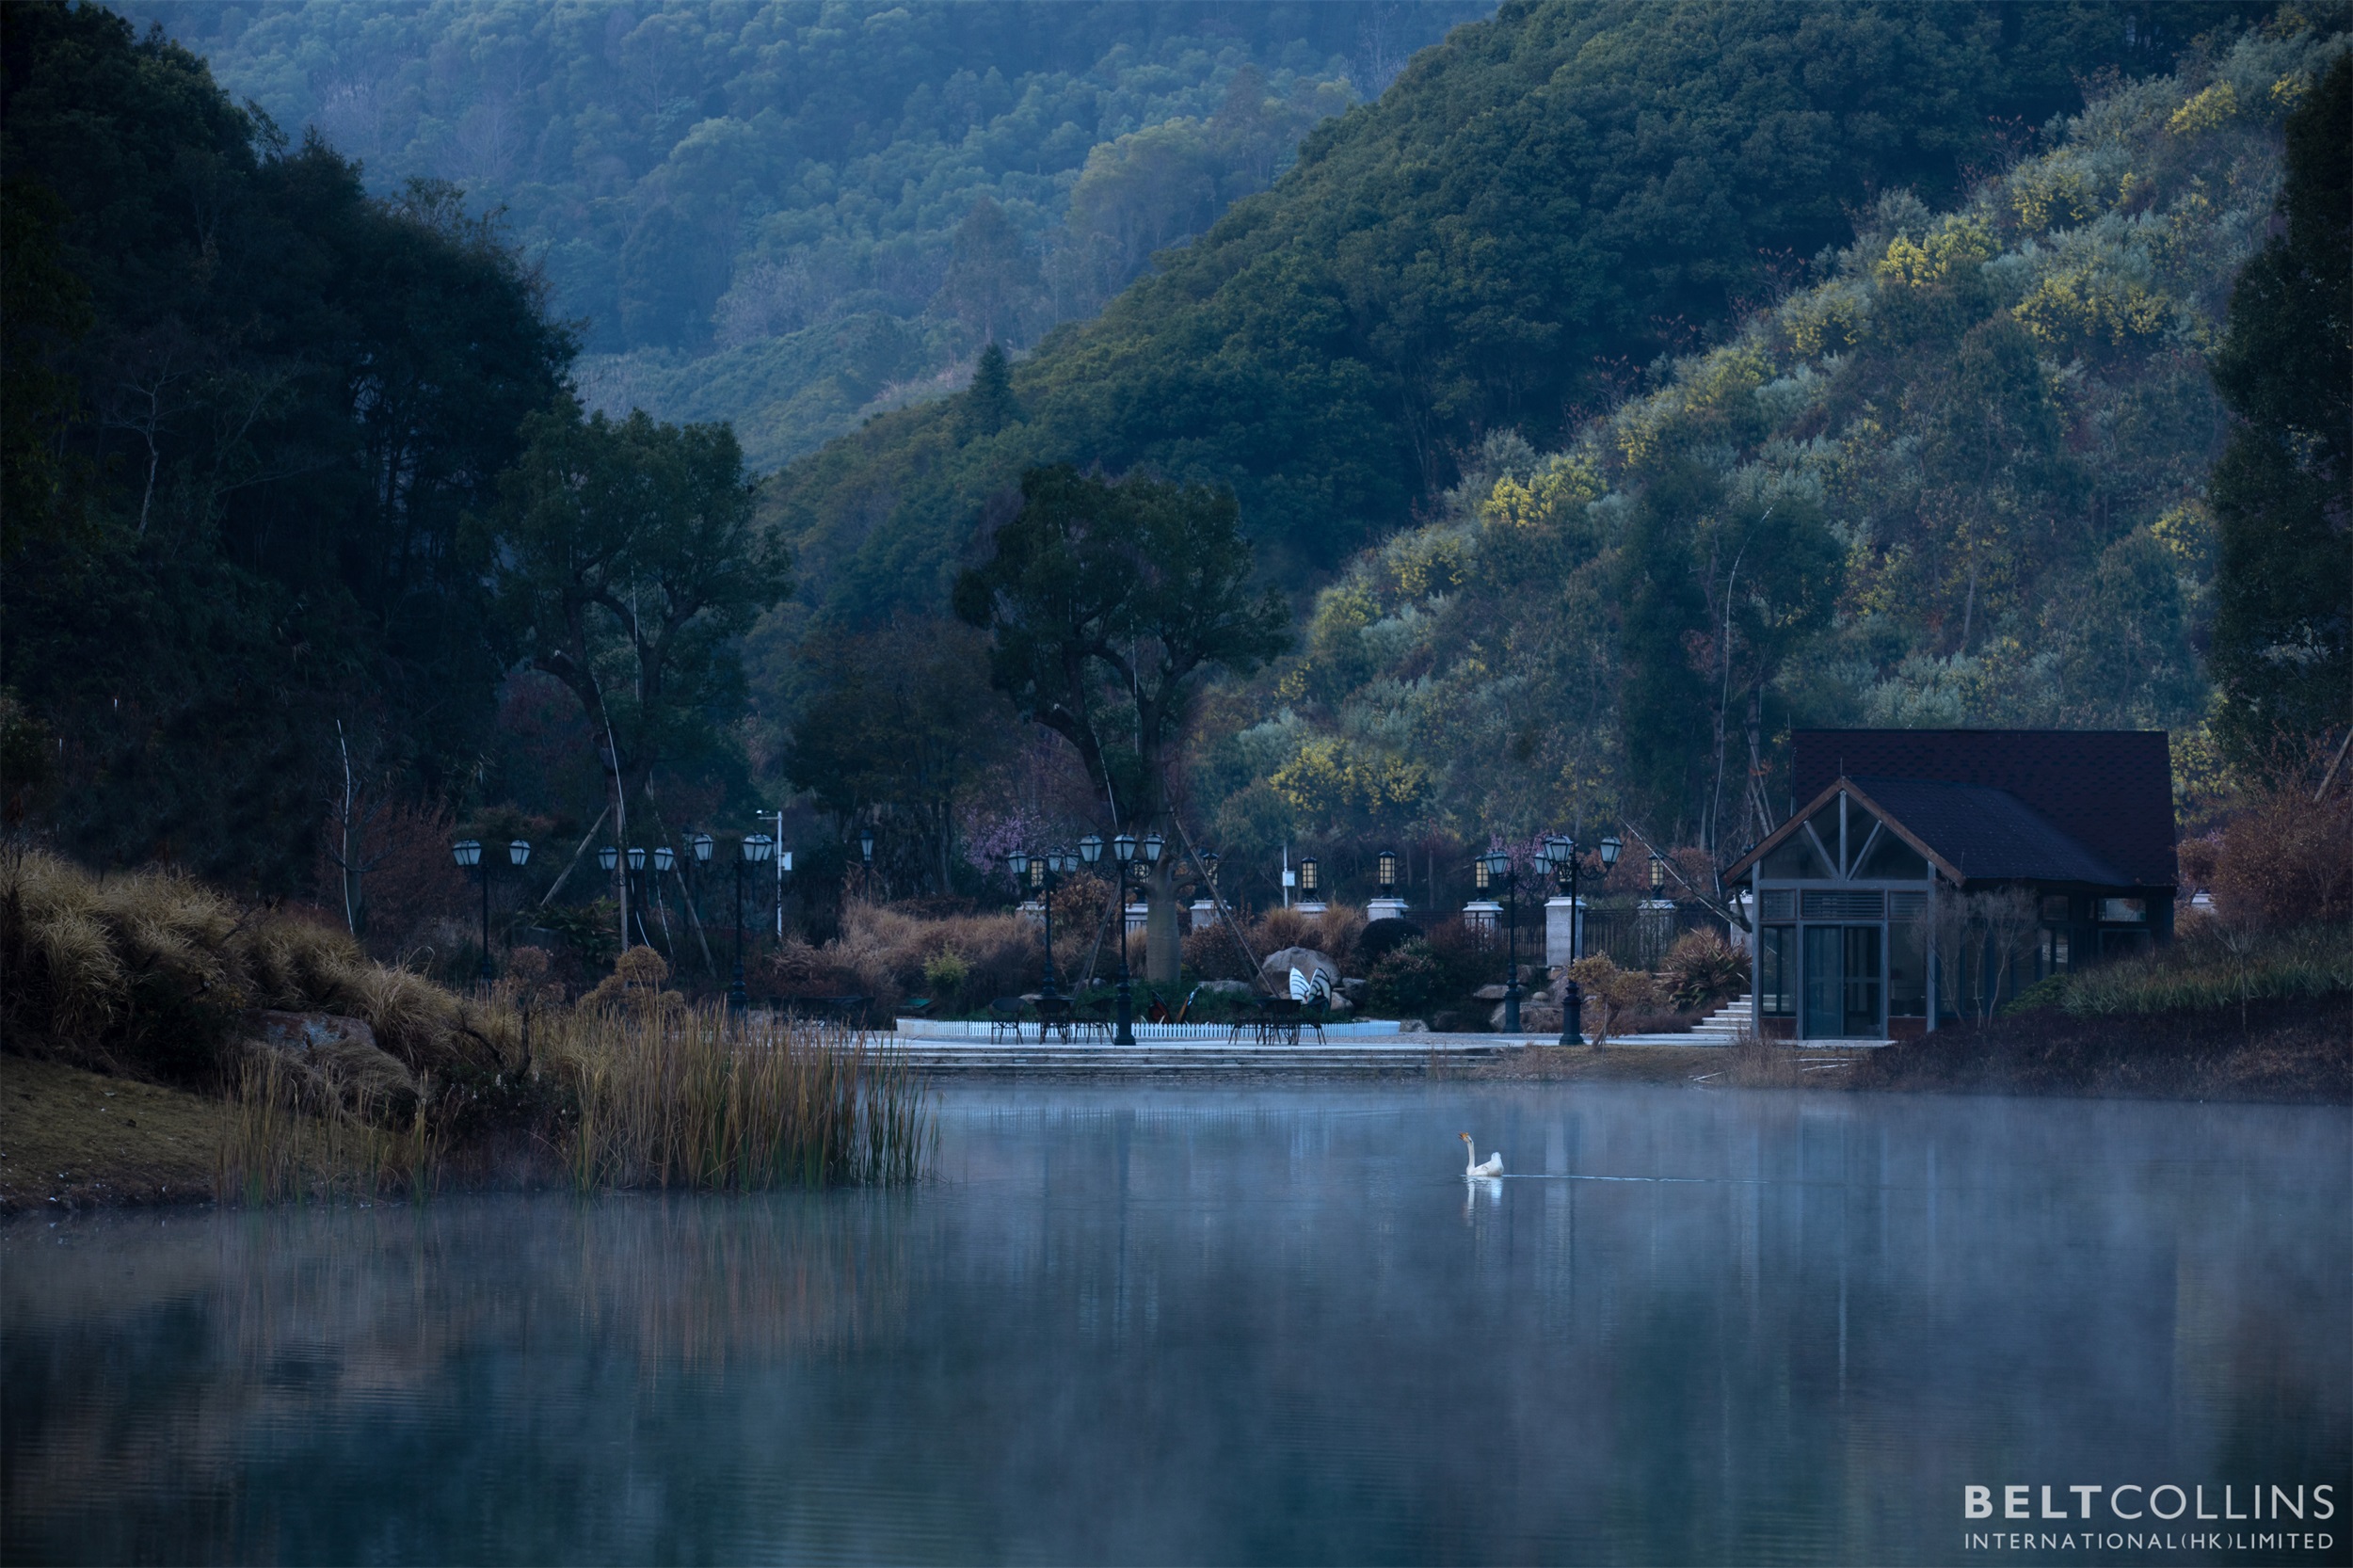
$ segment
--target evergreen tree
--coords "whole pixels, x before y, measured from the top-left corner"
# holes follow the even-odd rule
[[[2287,121],[2286,176],[2278,209],[2285,227],[2242,272],[2231,304],[2226,340],[2214,363],[2215,383],[2239,421],[2213,476],[2211,499],[2220,530],[2212,666],[2226,699],[2219,729],[2226,744],[2241,760],[2262,760],[2283,744],[2298,757],[2301,744],[2336,737],[2353,714],[2353,57],[2341,56]]]
[[[1011,385],[1007,357],[1000,345],[992,340],[984,348],[976,365],[972,384],[965,394],[959,413],[959,434],[968,440],[990,436],[1020,419],[1020,410]]]

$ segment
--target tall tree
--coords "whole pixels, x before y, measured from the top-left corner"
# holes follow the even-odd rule
[[[616,811],[624,816],[641,803],[656,768],[713,760],[733,745],[726,727],[742,710],[742,673],[737,640],[757,616],[790,592],[786,553],[753,520],[753,494],[736,440],[727,425],[660,425],[640,411],[618,424],[568,403],[526,422],[529,445],[502,483],[496,525],[496,591],[512,654],[561,680],[579,701],[600,749]]]
[[[2227,334],[2214,363],[2214,380],[2238,421],[2214,473],[2210,497],[2220,533],[2211,665],[2226,697],[2219,727],[2226,745],[2244,761],[2269,760],[2276,747],[2332,739],[2353,722],[2353,59],[2341,55],[2287,120],[2286,175],[2278,208],[2284,227],[2242,271],[2230,306]]]
[[[555,395],[572,342],[543,312],[537,280],[489,223],[467,216],[448,187],[424,185],[372,199],[353,165],[315,139],[296,144],[226,96],[196,56],[98,7],[31,3],[0,9],[0,168],[7,169],[5,309],[0,311],[8,569],[0,578],[0,676],[50,737],[59,782],[43,825],[78,855],[104,861],[165,856],[209,874],[275,892],[298,891],[312,871],[321,775],[332,767],[336,722],[377,739],[404,793],[459,791],[489,730],[499,670],[488,639],[485,565],[459,523],[518,451],[521,418]]]
[[[991,559],[959,576],[953,595],[957,616],[990,634],[990,678],[1022,714],[1065,737],[1077,751],[1115,827],[1140,831],[1164,824],[1169,767],[1206,677],[1215,669],[1245,676],[1289,645],[1289,613],[1278,591],[1253,591],[1253,553],[1241,536],[1238,506],[1231,492],[1134,474],[1114,483],[1061,464],[1023,473],[1020,509],[996,531]],[[1153,980],[1174,984],[1178,970],[1172,856],[1148,886],[1147,968]]]

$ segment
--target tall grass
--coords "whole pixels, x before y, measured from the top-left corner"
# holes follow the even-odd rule
[[[354,1091],[295,1066],[276,1051],[258,1049],[248,1052],[222,1103],[221,1128],[215,1156],[215,1195],[219,1202],[253,1205],[402,1195],[419,1199],[430,1193],[442,1149],[440,1137],[428,1113],[431,1089],[411,1098],[407,1114],[368,1090]]]
[[[2149,955],[2114,962],[2066,977],[2055,1000],[2068,1013],[2080,1017],[2240,1007],[2257,1000],[2313,999],[2353,991],[2353,928],[2332,923],[2271,933],[2227,927],[2201,932]]]
[[[920,1176],[936,1138],[928,1098],[899,1055],[874,1047],[864,1034],[797,1020],[737,1020],[718,1007],[650,1006],[628,1011],[582,1009],[547,1020],[541,1048],[551,1068],[568,1080],[577,1097],[578,1116],[565,1157],[571,1180],[583,1191],[619,1187],[759,1190],[779,1186],[910,1182]]]

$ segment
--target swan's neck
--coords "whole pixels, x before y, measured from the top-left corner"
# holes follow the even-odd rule
[[[1466,1140],[1465,1144],[1466,1157],[1466,1174],[1470,1174],[1476,1171],[1478,1166],[1475,1144]]]

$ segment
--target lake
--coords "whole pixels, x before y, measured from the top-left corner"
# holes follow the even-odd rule
[[[691,1197],[447,1196],[428,1205],[20,1220],[0,1235],[0,1557],[31,1561],[531,1562],[856,1560],[1232,1562],[1948,1562],[1977,1559],[2268,1561],[2245,1550],[1975,1550],[1963,1532],[2094,1528],[1964,1519],[1965,1486],[2051,1488],[2200,1486],[2209,1512],[2254,1486],[2334,1487],[2329,1523],[2332,1546],[2294,1560],[2344,1561],[2353,1431],[2353,1125],[2342,1109],[1755,1093],[1536,1084],[1235,1085],[952,1087],[941,1095],[937,1178],[912,1192]],[[1466,1184],[1458,1130],[1504,1154],[1506,1180]],[[2098,1530],[2191,1528],[2112,1520],[2101,1492]]]

